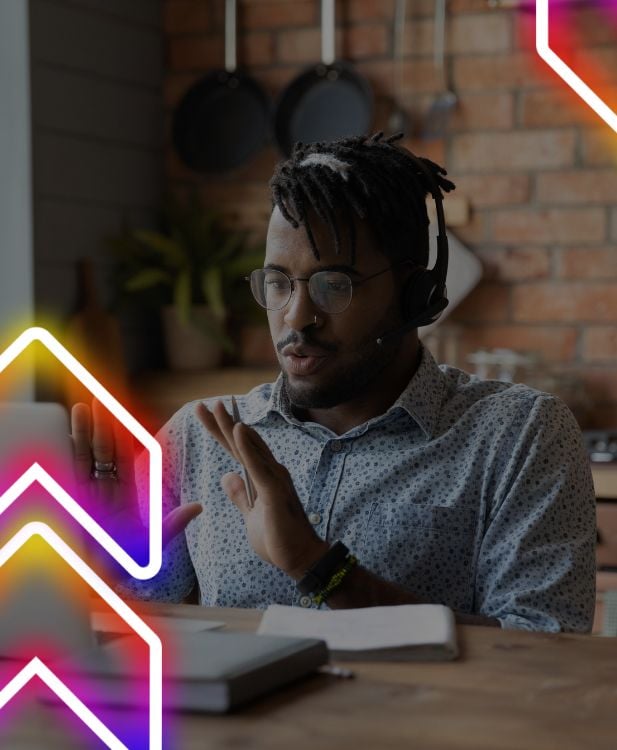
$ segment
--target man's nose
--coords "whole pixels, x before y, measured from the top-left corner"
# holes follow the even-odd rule
[[[310,296],[307,282],[302,280],[295,280],[291,297],[284,310],[284,323],[291,329],[299,331],[314,323],[315,317],[320,311]]]

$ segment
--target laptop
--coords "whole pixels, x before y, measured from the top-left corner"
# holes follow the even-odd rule
[[[93,682],[97,685],[96,694],[102,705],[140,707],[140,696],[146,695],[147,676],[136,663],[129,667],[126,658],[127,648],[144,644],[134,635],[116,635],[110,639],[109,632],[117,631],[117,620],[92,615],[85,603],[72,598],[70,587],[58,585],[54,573],[29,562],[16,585],[0,588],[0,664],[31,657],[18,644],[42,644],[44,653],[59,654],[58,667],[70,673],[72,686],[82,684],[85,692],[92,693]],[[197,626],[186,618],[145,618],[157,633],[157,624],[165,634],[164,647],[168,649],[164,673],[165,684],[173,688],[165,690],[165,709],[220,713],[230,711],[257,697],[312,673],[329,660],[325,642],[317,639],[220,632],[193,632],[196,626],[206,630],[224,623],[203,621]],[[67,411],[60,404],[0,402],[0,472],[11,473],[30,443],[36,442],[66,475],[72,471],[72,449]],[[0,515],[0,530],[4,521]]]

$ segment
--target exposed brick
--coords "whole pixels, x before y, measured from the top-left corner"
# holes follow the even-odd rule
[[[274,37],[271,33],[263,32],[256,32],[242,35],[238,44],[238,65],[245,69],[255,66],[268,65],[274,61],[275,50],[274,43]]]
[[[501,170],[533,169],[567,166],[573,165],[577,135],[571,130],[547,130],[545,131],[513,131],[505,133],[467,134],[454,137],[452,143],[452,171],[462,171],[479,172]]]
[[[516,325],[483,325],[482,327],[476,326],[470,326],[462,332],[460,339],[461,352],[465,358],[470,353],[479,349],[489,349],[504,348],[519,352],[532,353],[540,353],[543,362],[569,362],[573,360],[576,352],[577,332],[575,328],[558,326]]]
[[[348,2],[343,4],[343,8],[340,12],[341,18],[347,21],[360,22],[376,20],[391,22],[394,16],[395,6],[395,0],[353,0],[353,2]]]
[[[613,202],[617,193],[617,169],[591,170],[584,170],[559,171],[539,174],[537,178],[537,197],[540,202],[554,204],[605,204]]]
[[[484,13],[483,14],[465,15],[452,18],[447,26],[446,54],[472,54],[501,53],[509,51],[511,47],[511,20],[507,15]],[[404,54],[417,56],[433,54],[434,45],[434,22],[432,19],[407,24],[403,49]]]
[[[558,256],[558,261],[559,276],[564,279],[581,280],[588,279],[592,280],[617,278],[617,249],[613,247],[605,247],[603,248],[580,248],[562,249]]]
[[[556,323],[613,322],[617,320],[617,283],[546,282],[535,284],[520,284],[513,289],[513,319],[522,322],[552,322]]]
[[[485,55],[481,56],[473,55],[457,58],[453,69],[454,85],[459,90],[475,90],[533,88],[543,86],[547,78],[546,74],[542,76],[537,75],[541,62],[534,53],[525,51],[502,55]]]
[[[600,166],[617,165],[617,140],[614,134],[607,126],[599,128],[590,128],[583,130],[581,134],[582,140],[582,152],[583,158],[586,164],[594,166]]]
[[[300,64],[291,65],[271,67],[260,70],[256,78],[263,87],[267,91],[272,95],[278,95],[300,72],[304,66]]]
[[[617,243],[617,208],[613,208],[611,213],[610,226],[610,236],[613,241]]]
[[[551,255],[548,249],[539,247],[531,247],[527,248],[479,250],[478,255],[482,259],[485,270],[484,277],[490,279],[505,282],[514,282],[549,278],[551,271]]]
[[[318,28],[308,27],[296,30],[291,30],[278,34],[278,49],[277,58],[280,62],[291,63],[300,62],[308,64],[312,62],[316,62],[320,59],[321,53],[320,32]]]
[[[450,0],[448,7],[451,14],[480,12],[486,12],[487,8],[486,0]],[[513,12],[508,13],[506,10],[499,11],[505,15],[515,16]],[[430,10],[430,4],[435,2],[432,0],[426,0],[426,3]]]
[[[262,180],[257,183],[236,179],[230,179],[235,175],[230,175],[228,180],[224,182],[217,179],[202,183],[200,193],[205,205],[214,206],[225,216],[226,220],[238,229],[246,229],[264,237],[269,219],[270,213],[270,195],[267,182]]]
[[[596,81],[599,76],[601,85],[614,85],[617,81],[617,50],[614,48],[615,42],[613,44],[600,47],[582,49],[578,49],[574,57],[574,61],[570,63],[574,70],[584,78],[583,72],[587,69],[591,72],[596,72]],[[609,106],[613,107],[615,103],[612,99],[606,99]]]
[[[193,34],[200,32],[205,32],[211,30],[211,21],[209,7],[208,3],[199,2],[195,0],[176,0],[173,2],[165,2],[163,8],[163,27],[166,34],[180,34],[184,33]]]
[[[546,89],[526,91],[522,91],[520,95],[520,124],[524,127],[551,127],[564,125],[579,124],[594,125],[597,121],[597,115],[568,87],[557,89]]]
[[[587,361],[614,361],[617,365],[617,328],[614,326],[604,326],[600,327],[589,327],[584,331],[582,352],[583,358]]]
[[[287,27],[312,26],[319,23],[318,10],[317,4],[311,0],[293,0],[293,2],[278,0],[278,1],[253,3],[245,1],[239,8],[239,23],[241,28],[253,30],[258,29],[275,29]]]
[[[458,322],[503,322],[509,319],[510,307],[510,288],[506,285],[489,282],[481,282],[459,305],[452,313],[452,320]]]
[[[540,210],[520,209],[504,210],[495,212],[492,239],[496,242],[510,243],[579,245],[585,243],[600,243],[606,239],[606,212],[598,208],[569,208]]]
[[[456,227],[455,232],[456,236],[464,243],[469,246],[478,246],[490,240],[489,232],[490,228],[490,213],[483,210],[474,210],[469,220],[465,225]]]
[[[512,93],[474,93],[466,92],[459,96],[457,105],[453,112],[451,126],[452,131],[487,130],[495,129],[506,130],[514,127],[514,99]]]
[[[413,61],[404,61],[401,65],[401,86],[403,94],[418,93],[433,93],[441,90],[442,82],[432,62],[424,60],[415,60]],[[390,60],[359,61],[356,68],[371,81],[377,92],[392,92],[393,66]]]
[[[385,25],[381,24],[377,25],[372,25],[352,26],[342,34],[343,40],[342,54],[339,55],[348,59],[354,60],[384,56],[389,50],[389,42],[388,33]]]
[[[452,176],[457,188],[457,194],[461,193],[467,197],[474,208],[481,208],[521,204],[528,201],[530,192],[530,177],[526,174],[518,173],[513,174],[496,174],[474,175],[465,174]]]
[[[440,164],[444,164],[445,160],[445,144],[442,139],[438,139],[427,141],[417,138],[412,138],[406,137],[400,143],[414,153]],[[445,203],[447,203],[448,198],[446,194]]]
[[[202,71],[224,67],[224,44],[219,35],[201,35],[203,36],[177,37],[171,39],[168,48],[168,62],[170,71],[187,71],[191,70]]]

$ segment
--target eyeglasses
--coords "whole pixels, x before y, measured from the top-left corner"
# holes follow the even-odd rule
[[[390,266],[380,271],[359,280],[352,280],[346,273],[339,271],[317,271],[307,278],[291,277],[279,270],[265,268],[254,270],[246,280],[250,282],[251,291],[258,304],[264,308],[271,311],[283,309],[291,299],[295,286],[295,282],[301,281],[308,282],[308,289],[310,297],[314,304],[326,313],[335,314],[343,312],[351,302],[354,288],[392,269],[395,266]]]

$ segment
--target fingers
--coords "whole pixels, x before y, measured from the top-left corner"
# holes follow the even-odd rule
[[[101,462],[110,462],[114,461],[115,455],[114,446],[113,417],[103,405],[97,400],[93,398],[92,407],[93,424],[92,439],[92,453],[95,460]]]
[[[202,512],[202,504],[195,502],[176,507],[163,519],[163,545],[165,545],[172,539],[184,530],[190,522]]]
[[[199,403],[196,410],[198,418],[210,433],[232,457],[239,461],[239,457],[235,449],[235,444],[229,442],[228,436],[233,441],[232,427],[233,429],[233,421],[221,401],[217,401],[213,408],[212,413],[204,403]],[[228,422],[226,431],[223,430],[221,424]]]
[[[265,489],[272,484],[272,480],[289,482],[289,476],[286,468],[277,462],[267,445],[255,430],[242,423],[237,423],[233,429],[234,441],[240,456],[241,463],[245,466],[258,490],[261,488]]]
[[[71,410],[71,430],[74,454],[76,478],[78,482],[83,483],[89,481],[92,465],[91,438],[91,416],[90,409],[86,403],[76,403]]]

